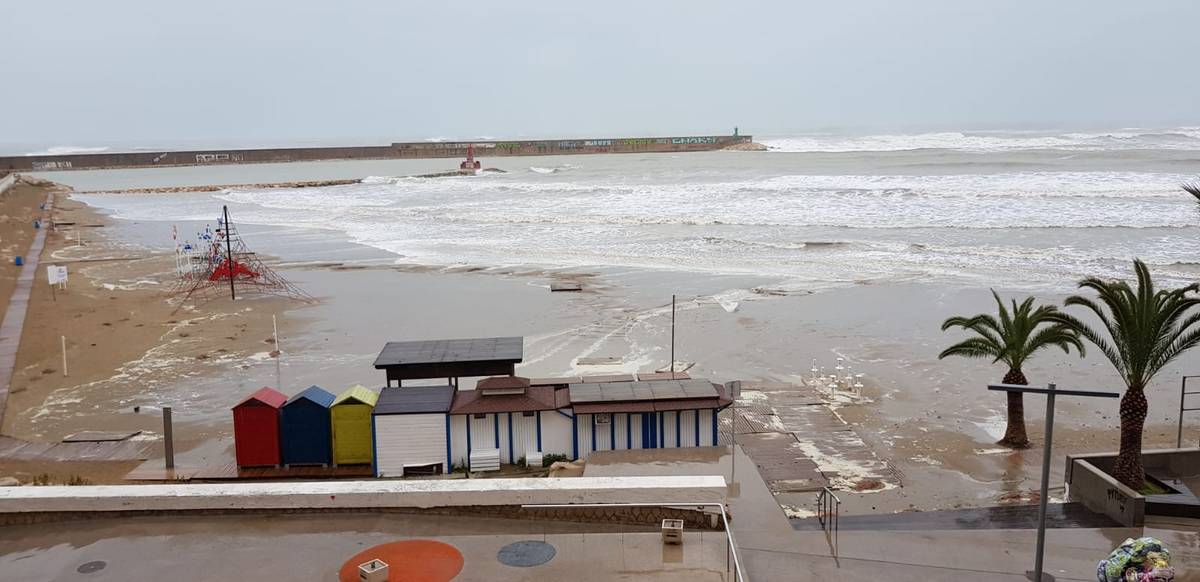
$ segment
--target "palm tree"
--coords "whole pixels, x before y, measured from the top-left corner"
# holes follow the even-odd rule
[[[1200,181],[1195,182],[1181,184],[1182,189],[1196,197],[1196,198],[1200,199]]]
[[[1200,290],[1200,284],[1194,284],[1178,289],[1156,289],[1145,263],[1135,259],[1134,266],[1137,278],[1137,289],[1132,289],[1127,281],[1107,281],[1093,277],[1082,280],[1078,287],[1098,292],[1098,300],[1078,295],[1069,297],[1064,305],[1085,307],[1099,318],[1103,328],[1090,327],[1074,316],[1062,314],[1062,321],[1100,349],[1121,376],[1128,388],[1120,401],[1120,449],[1113,476],[1126,485],[1136,490],[1142,489],[1145,481],[1141,455],[1143,430],[1148,408],[1144,391],[1156,374],[1181,354],[1200,343],[1200,312],[1190,312],[1193,307],[1200,305],[1200,297],[1186,295]]]
[[[1056,307],[1048,305],[1034,307],[1034,297],[1029,297],[1019,304],[1013,299],[1011,313],[994,289],[992,293],[998,306],[999,319],[989,314],[981,314],[970,317],[951,317],[942,324],[943,332],[955,326],[974,332],[975,336],[947,348],[939,354],[939,359],[954,355],[973,358],[989,358],[994,363],[1001,362],[1009,367],[1003,379],[1004,384],[1026,385],[1028,382],[1023,372],[1023,366],[1039,349],[1055,345],[1068,354],[1072,346],[1083,356],[1084,347],[1075,331],[1060,319],[1061,314]],[[1027,448],[1029,444],[1024,421],[1023,394],[1019,392],[1007,392],[1007,426],[1005,434],[998,444],[1018,448]]]

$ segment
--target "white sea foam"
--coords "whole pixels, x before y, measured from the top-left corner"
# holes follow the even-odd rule
[[[1088,151],[1131,149],[1159,149],[1200,150],[1200,132],[1194,126],[1159,130],[1145,129],[1093,132],[1073,132],[1057,134],[1042,132],[937,132],[914,134],[887,134],[856,136],[821,134],[762,140],[772,151],[789,152],[826,152],[830,153],[906,151],[931,149],[976,152],[1002,152],[1007,151],[1057,149]]]
[[[947,154],[902,154],[938,164],[932,170],[903,173],[888,165],[874,168],[865,160],[853,174],[805,173],[769,154],[753,158],[751,166],[720,166],[716,157],[651,158],[652,164],[635,157],[604,157],[581,167],[543,162],[522,173],[428,179],[375,175],[356,185],[297,189],[242,190],[158,197],[142,195],[81,195],[81,200],[112,210],[117,217],[141,221],[196,219],[214,225],[215,209],[228,203],[240,223],[327,231],[354,242],[390,252],[408,263],[451,266],[533,265],[541,268],[602,266],[761,275],[780,279],[769,288],[798,293],[869,282],[946,280],[991,286],[1004,284],[1071,288],[1080,275],[1123,276],[1133,256],[1147,260],[1166,281],[1193,281],[1200,272],[1196,257],[1200,255],[1200,207],[1177,187],[1194,175],[1156,171],[1038,170],[1018,164],[1010,171],[946,173],[941,165]],[[300,260],[296,244],[272,248],[259,247],[286,260]],[[736,311],[749,295],[720,298],[724,309]],[[1103,136],[1061,136],[1055,139],[1125,139],[1125,130]],[[954,154],[959,161],[974,154]]]
[[[109,151],[110,147],[94,147],[72,146],[52,146],[43,151],[25,153],[26,156],[57,155],[83,154],[98,153]]]

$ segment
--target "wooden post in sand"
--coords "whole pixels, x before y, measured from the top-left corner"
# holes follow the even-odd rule
[[[63,376],[66,377],[69,375],[67,365],[66,343],[65,334],[61,338],[62,354],[63,372]]]
[[[281,381],[281,358],[282,352],[279,341],[278,336],[277,318],[275,314],[272,315],[273,327],[273,334],[275,353],[277,378],[276,387],[278,388],[282,386]]]
[[[673,293],[672,298],[671,327],[671,340],[670,361],[669,365],[670,367],[671,379],[675,379],[675,325],[676,303],[676,297]]]

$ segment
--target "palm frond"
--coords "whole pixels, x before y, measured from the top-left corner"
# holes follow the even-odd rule
[[[1200,181],[1196,182],[1188,183],[1181,184],[1181,188],[1185,191],[1200,199]]]

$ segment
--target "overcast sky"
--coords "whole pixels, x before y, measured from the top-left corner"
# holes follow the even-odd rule
[[[1099,128],[1200,125],[1200,2],[1105,0],[899,0],[738,2],[680,1],[539,2],[279,1],[200,1],[8,1],[0,11],[0,144],[120,145],[203,141],[234,144],[308,141],[343,142],[482,136],[556,136],[727,132],[739,124],[744,133],[773,134],[836,129],[902,131],[996,128]]]

